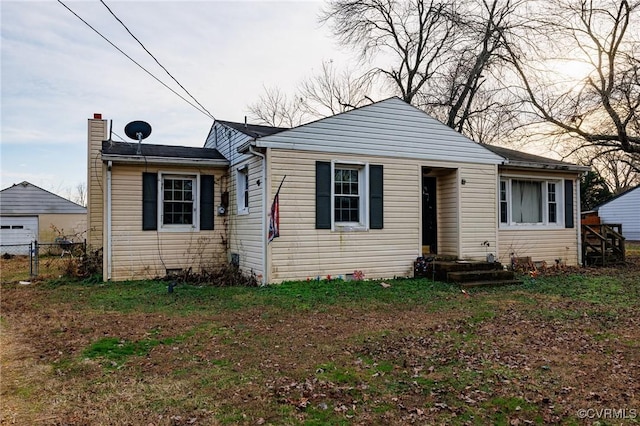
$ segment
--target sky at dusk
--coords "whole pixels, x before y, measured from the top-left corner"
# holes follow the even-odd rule
[[[153,131],[146,143],[202,147],[213,120],[181,99],[122,54],[57,1],[4,1],[0,3],[1,25],[1,107],[0,185],[2,189],[24,180],[67,197],[78,184],[86,182],[87,121],[95,112],[112,121],[114,140],[128,139],[123,129],[129,121],[144,120],[151,124]],[[215,118],[243,122],[249,104],[256,102],[266,87],[278,87],[291,93],[299,81],[317,72],[324,60],[332,60],[338,65],[346,63],[353,54],[339,49],[326,28],[317,22],[322,2],[208,1],[104,1],[156,58]],[[62,1],[113,43],[163,82],[194,103],[143,49],[99,1]]]

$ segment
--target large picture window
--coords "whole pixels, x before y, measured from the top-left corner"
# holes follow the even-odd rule
[[[514,179],[501,179],[500,184],[500,221],[502,225],[512,225],[516,226],[525,225],[561,225],[558,199],[561,195],[559,191],[560,185],[555,181],[550,181],[512,178]]]

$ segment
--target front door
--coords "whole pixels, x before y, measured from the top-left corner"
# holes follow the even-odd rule
[[[437,253],[437,215],[436,192],[436,178],[429,176],[422,176],[422,238],[423,254],[432,253]]]

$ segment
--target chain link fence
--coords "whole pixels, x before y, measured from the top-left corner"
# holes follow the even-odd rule
[[[86,241],[77,243],[65,240],[60,240],[52,243],[42,243],[35,241],[28,244],[22,244],[0,245],[0,278],[2,282],[13,282],[31,279],[35,277],[46,278],[55,278],[75,272],[71,268],[77,268],[76,260],[86,255]]]

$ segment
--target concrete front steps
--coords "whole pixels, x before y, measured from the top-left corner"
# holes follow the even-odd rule
[[[458,284],[462,288],[493,286],[500,286],[518,284],[522,282],[516,278],[513,271],[504,269],[501,263],[497,262],[468,261],[454,260],[438,260],[437,258],[428,263],[428,272],[417,275],[435,279],[440,281]]]

